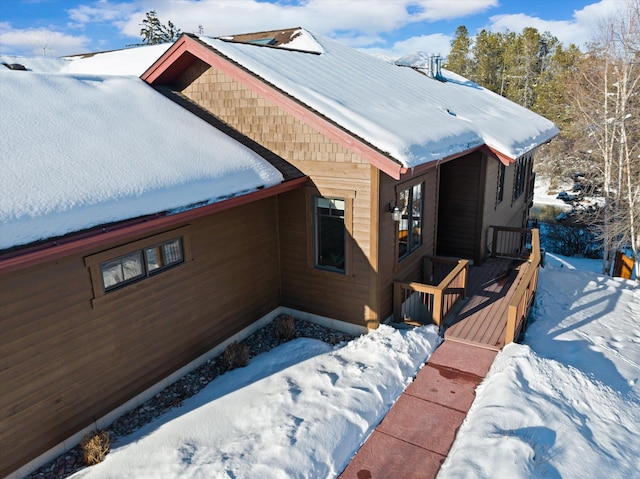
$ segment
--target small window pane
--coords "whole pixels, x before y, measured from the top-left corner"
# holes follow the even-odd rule
[[[106,262],[101,265],[101,273],[105,290],[113,288],[120,284],[129,282],[145,275],[142,260],[142,253],[138,250],[137,252]]]
[[[412,251],[416,249],[421,245],[422,235],[422,183],[413,187],[412,196],[412,209],[411,232],[410,250]]]
[[[156,270],[162,266],[162,259],[160,249],[160,247],[146,248],[145,252],[147,263],[147,268],[149,272]]]
[[[398,258],[402,259],[422,245],[423,207],[423,201],[424,183],[420,183],[410,188],[399,191],[398,198],[398,206],[401,212],[401,219],[398,223]]]
[[[409,190],[402,190],[399,194],[399,200],[398,204],[401,214],[401,219],[398,224],[398,249],[399,257],[402,257],[407,254],[408,250],[409,234],[408,236],[409,228],[409,220],[408,216],[409,202]]]
[[[165,265],[170,265],[181,262],[183,260],[182,247],[180,239],[175,239],[171,241],[163,244],[163,249]]]
[[[120,260],[114,260],[101,265],[101,270],[105,289],[112,287],[124,281],[124,276],[122,270],[122,266]]]
[[[143,267],[142,260],[140,251],[124,257],[123,256],[122,261],[124,276],[125,281],[133,279],[143,274]]]

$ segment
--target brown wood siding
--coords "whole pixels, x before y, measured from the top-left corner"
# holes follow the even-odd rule
[[[482,250],[486,256],[490,250],[492,238],[492,231],[490,226],[495,225],[515,227],[523,227],[523,216],[527,208],[526,201],[526,193],[524,193],[516,200],[512,201],[514,187],[515,171],[515,164],[511,164],[505,168],[505,174],[503,200],[497,204],[497,199],[498,173],[500,164],[497,159],[487,158],[487,171],[485,185],[486,190],[485,199],[483,206],[483,217]]]
[[[429,254],[434,254],[438,203],[438,170],[434,168],[422,175],[414,177],[409,176],[398,181],[380,172],[379,245],[380,299],[380,312],[382,321],[392,314],[392,284],[394,279],[409,278],[417,278],[421,276],[422,256]],[[425,182],[424,197],[424,212],[423,245],[407,257],[398,262],[397,239],[397,225],[393,220],[389,210],[389,204],[395,205],[397,190],[423,181]]]
[[[376,326],[378,304],[372,304],[372,298],[378,295],[371,277],[377,269],[377,256],[371,244],[372,198],[377,198],[377,191],[372,187],[371,178],[373,167],[359,156],[298,119],[256,92],[249,89],[213,67],[208,67],[201,62],[195,62],[176,82],[175,86],[181,89],[184,95],[248,137],[287,160],[311,179],[311,185],[321,195],[341,197],[344,193],[353,196],[351,216],[353,221],[347,227],[352,254],[349,274],[345,275],[318,270],[309,265],[310,249],[310,238],[313,234],[309,217],[312,213],[306,194],[300,190],[280,197],[279,215],[282,297],[282,305],[360,325]]]
[[[440,191],[438,216],[437,251],[438,255],[457,257],[479,261],[480,228],[482,223],[483,176],[483,156],[479,151],[443,164],[440,168]]]
[[[90,251],[0,276],[0,452],[0,476],[4,476],[120,405],[279,306],[279,279],[277,223],[277,198],[269,198],[191,222],[189,235],[193,260],[116,291],[123,292],[131,287],[131,294],[106,295],[92,308],[93,293],[90,273],[83,258],[100,251]]]

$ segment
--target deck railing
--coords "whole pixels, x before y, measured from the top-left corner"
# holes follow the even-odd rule
[[[509,303],[506,330],[505,345],[515,341],[521,335],[525,328],[527,319],[534,300],[537,287],[539,268],[541,261],[541,255],[539,235],[539,229],[526,230],[530,235],[530,253],[528,257],[528,261],[523,264],[521,268],[522,273],[520,281],[516,286],[516,290]]]
[[[499,257],[519,259],[529,259],[531,252],[531,229],[511,227],[506,227],[492,226],[493,231],[491,249],[491,257]]]
[[[422,282],[404,281],[393,281],[393,322],[408,320],[424,324],[432,322],[440,327],[444,324],[444,320],[453,310],[458,303],[466,297],[466,292],[468,273],[468,261],[432,256],[424,256],[423,263]]]

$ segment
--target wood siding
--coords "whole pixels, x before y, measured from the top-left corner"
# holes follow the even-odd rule
[[[471,259],[477,262],[481,262],[480,244],[482,221],[482,209],[484,194],[484,171],[485,157],[479,152],[476,152],[443,164],[440,168],[440,184],[437,241],[437,255]]]
[[[101,251],[89,251],[0,276],[0,410],[0,476],[4,476],[120,405],[279,306],[279,283],[277,216],[277,198],[269,198],[193,221],[188,227],[192,260],[104,296],[92,306],[93,292],[90,271],[83,258]]]
[[[419,176],[406,175],[399,182],[380,172],[379,245],[379,261],[380,305],[381,319],[385,319],[392,314],[393,292],[393,279],[421,279],[422,257],[428,254],[434,254],[438,204],[438,170],[434,168]],[[424,181],[424,222],[422,236],[423,245],[408,256],[398,261],[398,224],[394,222],[389,211],[389,204],[396,205],[398,191]]]
[[[490,251],[492,239],[492,231],[490,226],[495,225],[514,227],[524,227],[528,216],[527,194],[526,190],[518,199],[513,200],[514,185],[516,165],[512,164],[505,168],[503,200],[497,203],[498,176],[500,163],[497,159],[487,158],[487,170],[485,184],[485,195],[483,207],[483,232],[481,238],[482,243],[481,248],[485,256]],[[526,181],[527,186],[531,172],[528,171]]]
[[[377,212],[377,190],[371,179],[375,168],[354,153],[303,122],[259,94],[214,68],[198,61],[183,73],[174,86],[190,99],[248,137],[287,160],[311,179],[310,190],[292,192],[281,197],[279,205],[282,305],[360,325],[378,326],[378,305],[371,298],[377,298],[376,284],[371,275],[377,273],[377,250],[371,235],[372,211]],[[347,246],[351,251],[351,262],[346,275],[324,271],[314,268],[309,259],[313,254],[311,210],[309,199],[312,194],[351,198],[351,224],[347,224]]]

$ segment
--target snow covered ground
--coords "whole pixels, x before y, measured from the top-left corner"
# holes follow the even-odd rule
[[[383,325],[375,332],[334,348],[321,341],[299,338],[252,359],[247,367],[234,370],[219,377],[181,406],[117,443],[104,462],[74,474],[74,478],[276,478],[333,478],[344,469],[364,439],[379,422],[438,344],[437,329],[433,326],[407,331],[399,331]]]
[[[499,354],[485,381],[478,388],[477,397],[438,478],[546,478],[640,478],[640,284],[598,275],[599,262],[547,255],[547,267],[541,271],[537,303],[523,344],[512,344]],[[157,477],[162,478],[331,478],[339,474],[439,342],[433,326],[403,332],[384,326],[376,332],[335,348],[314,340],[300,338],[253,359],[248,366],[220,376],[205,389],[172,412],[118,442],[103,463],[76,473],[75,478]]]
[[[640,478],[640,295],[640,285],[635,282],[606,277],[595,273],[600,267],[600,261],[568,258],[548,254],[548,266],[541,271],[537,301],[523,344],[509,344],[497,358],[488,375],[477,391],[477,396],[438,478],[542,478],[550,479],[618,478]]]

